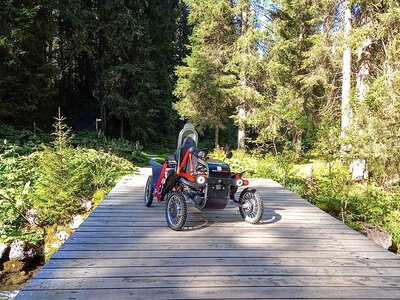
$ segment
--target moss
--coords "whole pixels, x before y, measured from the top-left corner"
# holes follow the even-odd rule
[[[64,242],[60,242],[57,236],[57,233],[63,231],[67,232],[70,236],[72,234],[72,230],[70,229],[68,225],[59,226],[57,225],[53,225],[45,228],[45,237],[44,252],[45,262],[47,262],[51,257],[60,247],[63,243]]]
[[[24,268],[25,264],[24,262],[18,261],[8,261],[3,264],[3,269],[5,272],[12,273],[19,272]]]
[[[99,205],[104,198],[105,198],[108,193],[109,192],[102,189],[100,189],[96,191],[93,196],[93,201],[94,207],[93,209]]]
[[[0,274],[0,291],[5,290],[18,290],[28,281],[36,274],[41,267],[41,265],[26,265],[19,271],[15,268],[11,271],[3,270]],[[2,266],[5,268],[10,268],[14,265],[20,265],[21,262],[7,262]],[[10,266],[7,265],[10,264]]]

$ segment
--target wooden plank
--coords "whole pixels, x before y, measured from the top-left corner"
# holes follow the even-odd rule
[[[43,279],[64,278],[88,278],[86,277],[100,278],[104,277],[109,278],[120,277],[137,276],[141,277],[148,276],[166,277],[175,276],[232,276],[232,274],[243,276],[274,276],[278,275],[283,276],[293,276],[295,275],[302,276],[385,276],[398,278],[400,275],[400,268],[394,268],[372,267],[367,268],[361,267],[354,267],[348,268],[333,266],[316,268],[312,267],[284,266],[270,266],[267,268],[264,266],[198,266],[194,267],[189,265],[185,266],[160,266],[156,268],[139,266],[131,267],[109,268],[100,267],[98,268],[58,268],[54,269],[48,268],[44,268],[34,277]]]
[[[179,232],[175,232],[171,230],[166,226],[162,226],[154,228],[150,226],[146,227],[137,227],[126,222],[104,223],[106,222],[92,222],[84,223],[78,228],[76,232],[81,231],[117,231],[129,233],[134,232],[140,234],[150,234],[155,232],[168,236],[182,236],[190,234],[194,236],[199,235],[212,235],[231,236],[239,236],[248,234],[250,236],[268,236],[271,234],[298,234],[299,238],[303,235],[306,236],[309,234],[331,234],[353,236],[356,238],[365,238],[355,231],[344,228],[324,228],[323,230],[317,227],[303,229],[298,227],[294,228],[280,228],[278,227],[271,229],[268,224],[248,225],[245,227],[228,228],[222,227],[216,232],[214,228],[210,228],[209,224],[206,219],[199,228],[198,230],[193,230],[193,228],[186,226]]]
[[[378,258],[383,259],[394,259],[396,256],[385,251],[331,251],[327,250],[323,251],[303,251],[289,250],[285,251],[263,250],[246,251],[245,247],[241,250],[230,251],[222,250],[213,250],[181,251],[177,250],[159,251],[160,250],[149,251],[119,250],[118,246],[118,250],[106,251],[91,250],[89,251],[64,251],[62,248],[53,255],[54,258],[72,259],[81,258],[79,259],[106,258],[129,258],[133,259],[138,258],[156,257],[161,258],[167,258],[173,256],[201,258],[215,257],[238,258],[242,257],[265,258],[282,258],[293,257],[322,258],[326,257],[337,258],[357,258],[374,259]]]
[[[37,278],[33,279],[29,288],[31,290],[53,290],[74,289],[126,289],[149,288],[165,288],[178,286],[187,288],[222,287],[276,287],[274,286],[287,287],[299,286],[308,287],[362,287],[366,285],[370,287],[385,288],[400,288],[400,277],[375,277],[353,276],[344,277],[336,276],[281,276],[277,275],[255,276],[241,276],[227,277],[212,275],[210,276],[187,276],[151,277],[151,278],[139,276],[129,277],[125,276],[121,277],[103,278],[78,278],[50,280]]]
[[[314,233],[302,232],[299,236],[299,233],[295,231],[265,232],[255,232],[249,231],[234,233],[236,232],[220,233],[219,230],[213,233],[208,232],[208,233],[200,231],[206,227],[192,227],[194,228],[185,227],[181,232],[181,234],[171,232],[165,233],[164,228],[156,228],[151,231],[146,231],[144,232],[139,230],[140,228],[128,228],[124,231],[119,227],[112,228],[104,227],[83,227],[75,233],[79,233],[79,237],[134,237],[143,238],[147,237],[151,238],[172,237],[190,237],[195,238],[199,237],[203,238],[210,237],[208,238],[217,237],[248,237],[271,238],[294,239],[327,239],[334,240],[341,239],[342,241],[351,240],[364,240],[365,237],[352,234],[332,234],[313,232]]]
[[[238,219],[223,220],[206,218],[197,218],[189,216],[185,225],[189,226],[189,227],[203,224],[208,221],[210,226],[221,227],[242,227],[252,229],[256,229],[258,230],[261,229],[256,227],[262,225],[255,225],[249,224],[243,221],[242,218]],[[142,220],[129,220],[129,218],[120,219],[116,218],[115,220],[110,219],[105,221],[101,218],[93,219],[89,220],[84,224],[91,224],[101,222],[128,222],[136,227],[166,227],[167,225],[164,216],[161,216],[155,220],[148,219]],[[284,228],[296,228],[309,229],[316,228],[316,224],[312,223],[299,224],[299,222],[288,222],[284,223],[276,221],[272,220],[264,220],[263,224],[270,229],[275,227]],[[334,223],[318,224],[318,229],[329,228],[343,229],[343,225]]]
[[[163,237],[155,239],[146,237],[140,238],[134,237],[120,238],[114,237],[110,238],[104,237],[92,237],[90,238],[78,236],[73,236],[67,240],[66,244],[86,244],[84,243],[94,244],[98,243],[105,244],[132,244],[130,243],[139,244],[158,244],[162,243],[169,244],[167,243],[182,244],[193,244],[191,245],[200,244],[214,243],[223,244],[231,244],[233,243],[245,246],[249,244],[263,244],[267,245],[272,244],[281,244],[290,245],[294,247],[300,245],[318,245],[328,247],[332,246],[332,239],[286,239],[284,240],[280,238],[238,237],[220,237],[222,238],[209,237],[205,238],[201,237],[196,238],[184,237]],[[370,240],[363,239],[359,240],[336,241],[335,245],[350,246],[361,246],[365,247],[372,246],[377,249],[381,249],[378,245],[372,244]]]
[[[321,297],[328,299],[360,299],[400,299],[400,289],[396,288],[373,288],[363,287],[359,288],[351,287],[252,287],[251,289],[247,287],[231,287],[227,288],[221,287],[206,287],[202,288],[194,287],[172,287],[163,289],[158,288],[154,289],[116,289],[56,290],[29,291],[31,290],[21,291],[17,299],[87,299],[176,299],[259,299],[321,299]]]
[[[87,268],[110,267],[118,268],[123,267],[145,266],[149,267],[170,266],[261,266],[267,267],[272,266],[281,266],[290,267],[295,266],[316,267],[314,268],[323,267],[337,266],[346,267],[375,267],[398,268],[398,259],[375,259],[371,260],[358,258],[329,258],[301,257],[295,258],[291,257],[279,258],[253,258],[243,257],[239,258],[209,257],[205,258],[191,257],[175,257],[171,256],[163,258],[116,258],[104,258],[98,259],[94,258],[88,259],[61,259],[53,258],[46,264],[44,268]]]
[[[267,230],[274,227],[273,231],[285,229],[279,226],[273,226],[266,222],[255,225],[246,224],[239,215],[236,219],[232,218],[215,218],[215,219],[204,217],[197,219],[189,217],[189,221],[199,224],[209,223],[214,222],[209,226],[213,225],[217,226],[219,223],[226,222],[232,222],[232,226],[235,230],[244,231],[256,230],[258,231],[263,230],[259,227],[265,226]],[[138,227],[136,222],[140,222],[140,218],[132,218],[132,221],[104,220],[97,219],[95,220],[88,220],[81,226],[88,227]],[[327,222],[315,220],[311,220],[307,224],[312,224],[316,226],[310,226],[306,229],[311,230],[320,230],[322,229],[316,225],[336,225],[338,224],[330,221]],[[329,226],[324,228],[325,233],[340,233],[357,234],[359,233],[348,231],[342,227],[335,227]],[[299,228],[299,221],[284,222],[286,220],[280,220],[279,224],[288,225],[284,227],[294,230]],[[155,223],[144,228],[157,227],[161,227],[167,229],[166,223],[157,226]],[[147,220],[148,221],[158,221],[166,219],[160,216],[159,218],[155,217]],[[184,227],[191,227],[189,224]]]
[[[265,218],[269,218],[278,216],[282,218],[293,219],[311,219],[311,220],[316,218],[322,220],[334,220],[336,224],[341,224],[341,222],[329,216],[321,216],[321,212],[293,212],[289,213],[284,211],[273,212],[265,210],[263,217]],[[136,210],[133,212],[129,212],[123,211],[106,214],[98,213],[94,213],[89,216],[89,218],[105,218],[103,219],[112,218],[130,218],[134,215],[139,216],[157,216],[166,214],[164,206],[162,210],[156,210],[148,211]],[[231,211],[220,212],[216,211],[200,212],[194,209],[188,209],[188,216],[207,216],[214,217],[223,216],[228,217],[235,216],[240,216],[238,209]]]
[[[242,250],[245,245],[247,251],[262,250],[285,251],[294,249],[294,244],[288,245],[283,243],[279,244],[250,244],[242,245],[234,243],[226,243],[222,244],[217,242],[215,243],[194,244],[186,243],[164,243],[152,244],[130,243],[118,243],[118,249],[123,250],[127,249],[136,251],[143,250],[143,251],[147,250],[151,251],[158,250],[160,251],[177,250]],[[354,251],[358,250],[363,251],[379,251],[378,247],[360,246],[347,247],[340,245],[331,245],[327,251],[327,245],[309,244],[300,244],[295,247],[297,251],[325,251],[330,252],[335,251]],[[88,251],[95,249],[98,251],[112,251],[116,249],[115,244],[110,243],[106,244],[100,243],[67,243],[63,245],[62,251]]]

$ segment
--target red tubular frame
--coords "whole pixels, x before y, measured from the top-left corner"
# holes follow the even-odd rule
[[[178,169],[176,174],[186,178],[192,181],[194,178],[194,169],[192,155],[188,149]],[[162,182],[163,177],[164,179],[166,168],[167,170],[168,164],[164,161],[162,170],[156,186],[154,190],[153,195],[157,197],[158,201],[161,201],[161,194],[159,190],[161,186]],[[190,174],[186,173],[187,172],[182,172],[182,167],[184,166],[188,159],[189,159],[190,167]],[[235,178],[240,178],[242,174],[238,173],[235,176]],[[220,171],[223,172],[229,172],[227,171]]]
[[[191,154],[188,149],[177,171],[177,175],[183,176],[184,177],[190,180],[192,179],[193,181],[194,177],[194,169],[193,165],[192,154]],[[190,174],[185,173],[187,172],[182,172],[182,168],[185,164],[188,159],[189,159],[190,167]]]

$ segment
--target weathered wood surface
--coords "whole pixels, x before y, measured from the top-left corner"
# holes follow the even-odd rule
[[[237,208],[233,205],[222,211],[200,211],[190,206],[188,221],[183,231],[176,232],[166,229],[164,203],[156,203],[150,208],[144,207],[143,198],[146,177],[126,177],[118,183],[108,196],[19,294],[16,299],[185,299],[193,298],[210,299],[224,298],[260,299],[400,299],[400,257],[385,250],[332,217],[270,180],[252,180],[252,185],[259,189],[265,203],[265,212],[261,224],[251,225],[243,222]]]

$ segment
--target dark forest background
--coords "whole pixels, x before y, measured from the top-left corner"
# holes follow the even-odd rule
[[[174,100],[172,93],[176,80],[174,73],[175,68],[187,53],[188,36],[190,32],[187,22],[187,13],[186,4],[177,0],[158,1],[154,0],[146,1],[65,0],[61,1],[47,0],[39,1],[20,0],[16,1],[1,1],[0,16],[0,122],[14,127],[49,131],[60,106],[62,114],[67,117],[67,123],[75,130],[81,130],[94,125],[97,117],[103,120],[98,125],[107,135],[139,141],[144,144],[157,137],[170,134],[177,124],[177,115],[171,104]]]

